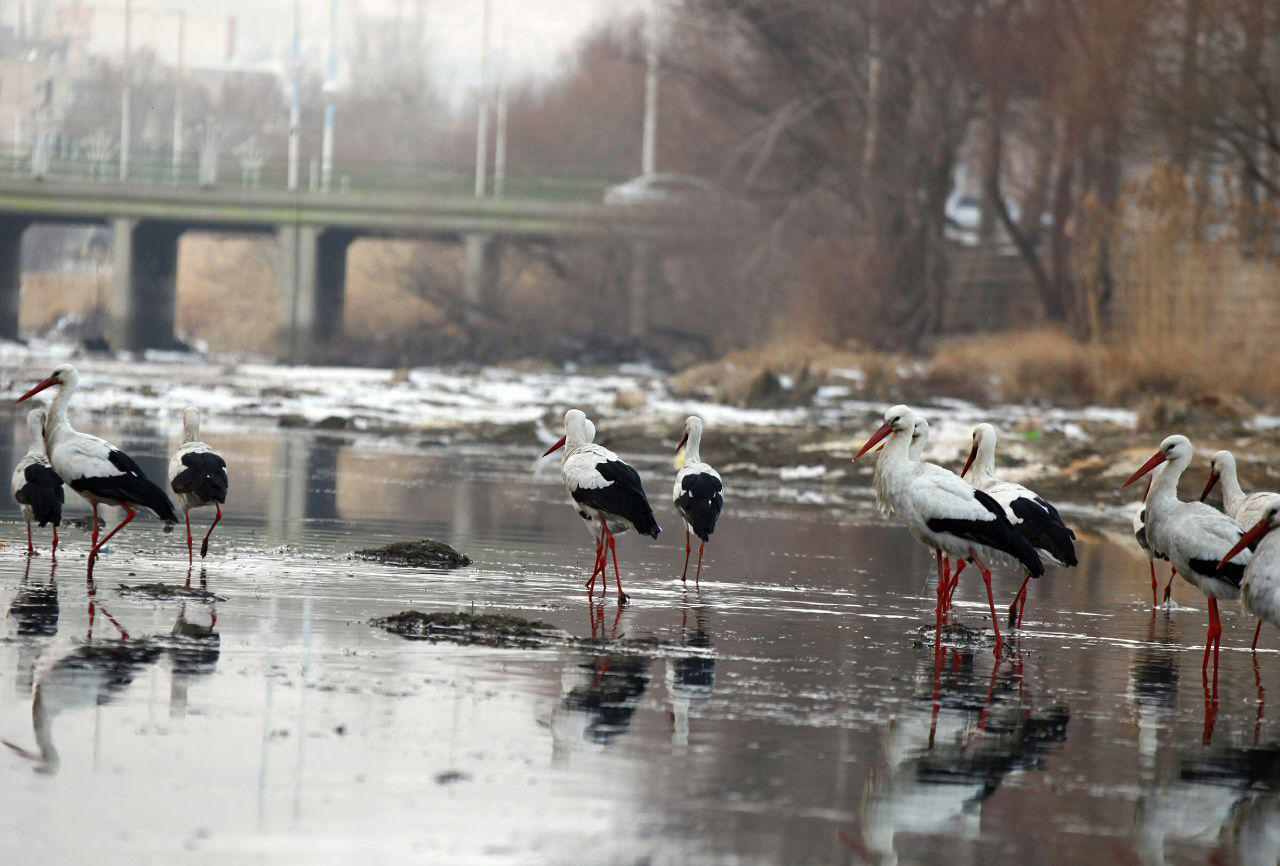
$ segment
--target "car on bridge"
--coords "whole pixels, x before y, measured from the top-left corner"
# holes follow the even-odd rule
[[[655,173],[637,177],[606,189],[603,198],[604,204],[617,205],[691,205],[700,203],[713,193],[711,185],[703,179],[694,176],[670,173]]]

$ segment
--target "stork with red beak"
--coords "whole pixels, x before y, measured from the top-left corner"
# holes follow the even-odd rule
[[[1229,568],[1233,557],[1248,549],[1253,549],[1253,554],[1244,570],[1240,586],[1242,603],[1246,610],[1258,618],[1259,622],[1251,648],[1256,649],[1259,632],[1263,621],[1280,627],[1280,533],[1272,534],[1273,530],[1280,526],[1280,502],[1270,504],[1259,520],[1245,533],[1220,561],[1219,566]]]
[[[579,510],[594,514],[599,523],[607,551],[613,558],[619,605],[627,603],[628,599],[621,586],[614,534],[611,525],[620,522],[640,534],[657,538],[661,530],[657,523],[637,472],[609,450],[588,441],[588,422],[584,413],[572,408],[565,415],[565,434],[542,454],[548,456],[563,447],[566,451],[562,468],[562,477],[567,491]]]
[[[1207,673],[1210,648],[1213,652],[1216,674],[1221,635],[1218,600],[1239,598],[1242,578],[1251,554],[1249,550],[1237,544],[1243,534],[1241,527],[1225,514],[1202,502],[1183,502],[1176,496],[1179,480],[1193,459],[1194,449],[1186,436],[1171,435],[1162,442],[1158,451],[1121,486],[1128,487],[1162,464],[1166,467],[1151,486],[1146,502],[1146,537],[1152,552],[1169,559],[1178,574],[1202,592],[1208,599],[1209,621],[1202,672]]]
[[[1229,450],[1219,450],[1212,456],[1210,463],[1210,473],[1200,498],[1203,502],[1220,481],[1222,488],[1223,512],[1243,527],[1254,527],[1272,506],[1280,505],[1280,494],[1262,491],[1246,494],[1242,489],[1238,479],[1236,459]]]
[[[939,571],[938,600],[935,615],[940,627],[945,609],[949,585],[942,573],[942,555],[974,563],[983,573],[996,639],[995,652],[999,655],[1003,646],[986,562],[1012,559],[1035,577],[1043,574],[1044,566],[1035,550],[1014,528],[997,502],[950,471],[928,462],[910,460],[909,449],[917,415],[907,406],[897,405],[884,412],[883,422],[856,454],[854,461],[885,441],[880,472],[882,494],[896,516],[905,523],[912,536],[937,554]]]
[[[1060,567],[1075,567],[1078,562],[1074,548],[1075,533],[1064,524],[1056,508],[1033,491],[1022,485],[1001,479],[995,472],[994,459],[998,435],[993,425],[984,422],[973,429],[971,450],[960,475],[963,479],[972,467],[975,471],[971,481],[975,488],[989,495],[1002,506],[1009,521],[1018,533],[1034,547],[1043,560]],[[1009,609],[1009,623],[1011,627],[1020,627],[1030,573],[1028,572]]]
[[[48,457],[54,471],[91,505],[93,536],[87,567],[87,578],[92,581],[94,563],[103,546],[141,511],[158,516],[169,528],[178,520],[173,505],[163,491],[146,477],[134,460],[103,439],[73,430],[67,418],[68,405],[80,379],[76,370],[71,364],[59,364],[48,377],[15,400],[20,403],[51,387],[58,387],[58,392],[50,406],[45,431]],[[98,537],[98,509],[101,504],[124,509],[126,517],[99,542]]]

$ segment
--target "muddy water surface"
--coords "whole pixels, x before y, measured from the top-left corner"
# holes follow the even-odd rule
[[[8,546],[0,550],[0,739],[0,861],[12,863],[482,863],[619,864],[1208,862],[1275,863],[1280,828],[1280,729],[1258,709],[1259,684],[1280,700],[1280,653],[1247,653],[1251,622],[1230,608],[1216,702],[1199,677],[1204,606],[1186,585],[1175,588],[1180,607],[1152,614],[1145,560],[1098,537],[1081,542],[1081,566],[1034,585],[1021,636],[1000,666],[985,648],[935,649],[916,629],[931,621],[930,559],[903,532],[864,514],[772,505],[761,497],[731,505],[712,546],[700,588],[680,585],[681,537],[668,503],[669,458],[637,459],[666,530],[659,541],[619,538],[629,607],[589,605],[581,583],[590,566],[589,538],[566,503],[556,464],[535,465],[538,448],[449,450],[253,430],[214,436],[232,466],[232,496],[207,561],[189,574],[181,532],[163,536],[153,520],[132,525],[99,564],[92,599],[84,579],[86,537],[69,530],[55,569],[47,553],[28,561],[12,504],[0,510]],[[506,650],[404,640],[368,626],[367,619],[409,608],[510,614],[547,622],[595,643]],[[351,560],[353,549],[424,536],[451,542],[476,562],[455,573],[423,573]],[[172,441],[143,428],[108,432],[160,478]],[[118,584],[187,584],[224,597],[224,602],[121,594]],[[987,625],[985,592],[968,572],[957,597],[966,623]],[[1007,605],[1017,586],[1012,575],[998,575],[996,597]],[[26,444],[4,436],[1,465],[10,466]]]

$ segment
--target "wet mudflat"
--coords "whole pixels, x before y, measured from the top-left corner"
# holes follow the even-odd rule
[[[733,503],[710,549],[701,589],[678,582],[682,540],[668,502],[669,455],[635,455],[665,530],[659,542],[619,537],[629,607],[587,604],[590,540],[566,502],[554,461],[535,468],[536,447],[432,449],[356,437],[324,440],[299,432],[209,431],[233,468],[231,498],[206,563],[188,574],[181,534],[162,535],[154,521],[132,525],[99,564],[92,599],[83,579],[87,539],[71,530],[57,564],[20,555],[18,516],[6,501],[0,587],[0,737],[15,748],[0,750],[0,862],[86,863],[219,862],[252,863],[846,863],[1275,862],[1280,829],[1280,722],[1258,712],[1259,683],[1280,704],[1280,637],[1264,633],[1259,674],[1247,646],[1253,624],[1230,606],[1216,703],[1199,677],[1204,605],[1188,586],[1174,586],[1181,607],[1152,614],[1145,559],[1098,534],[1081,542],[1081,567],[1034,584],[1015,652],[998,665],[985,649],[936,650],[916,629],[932,619],[931,561],[907,536],[866,513],[771,504],[765,496]],[[562,630],[570,639],[514,648],[399,638],[367,622],[405,609],[523,617]],[[469,568],[426,572],[352,558],[351,551],[419,537],[444,540],[474,560]],[[158,477],[173,441],[142,427],[112,434]],[[983,585],[967,572],[956,599],[968,625],[986,626]],[[117,585],[188,584],[199,593],[121,592]],[[1017,580],[1000,574],[996,600],[1009,604]]]

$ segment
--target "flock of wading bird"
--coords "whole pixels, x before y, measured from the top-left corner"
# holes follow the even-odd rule
[[[921,458],[928,439],[928,422],[904,404],[886,410],[882,424],[855,455],[855,461],[880,445],[874,475],[875,498],[881,511],[903,522],[913,537],[936,555],[938,576],[935,618],[938,628],[947,622],[960,573],[972,563],[983,575],[995,634],[995,653],[1001,653],[1002,639],[991,586],[989,564],[1021,568],[1025,577],[1007,612],[1010,628],[1020,628],[1030,579],[1044,575],[1046,566],[1075,567],[1074,535],[1053,505],[1025,486],[1000,479],[995,470],[996,429],[985,422],[974,427],[970,455],[959,474]],[[1280,493],[1243,493],[1231,452],[1216,452],[1199,502],[1178,499],[1178,482],[1195,454],[1187,437],[1173,434],[1125,483],[1126,487],[1148,475],[1144,506],[1134,519],[1135,539],[1150,556],[1153,603],[1159,604],[1154,559],[1168,560],[1178,574],[1208,597],[1209,622],[1202,670],[1207,670],[1211,648],[1216,672],[1221,638],[1218,599],[1238,599],[1258,620],[1254,648],[1264,621],[1280,627],[1280,532]],[[13,472],[12,491],[27,523],[28,553],[33,555],[32,524],[54,526],[53,552],[56,557],[65,484],[90,503],[92,536],[86,574],[91,580],[96,557],[109,540],[143,511],[172,526],[178,520],[173,504],[128,455],[101,438],[74,430],[66,417],[80,377],[72,364],[62,364],[14,402],[21,403],[49,388],[58,390],[48,409],[33,409],[27,417],[32,444]],[[625,604],[614,536],[629,530],[656,538],[661,531],[636,470],[608,449],[594,443],[595,425],[577,408],[564,414],[564,434],[543,456],[564,448],[562,477],[571,501],[596,543],[594,567],[586,585],[591,593],[598,575],[607,588],[607,562],[612,555],[619,604]],[[685,558],[682,580],[686,580],[693,536],[700,540],[695,580],[699,581],[704,551],[724,507],[721,476],[700,457],[703,420],[690,415],[677,446],[677,471],[671,500],[685,527]],[[221,519],[228,486],[225,460],[199,439],[200,411],[191,407],[183,411],[183,440],[169,463],[169,486],[179,499],[186,524],[189,563],[194,559],[189,511],[212,505],[217,514],[201,544],[201,558],[207,554],[210,535]],[[123,509],[124,519],[99,540],[98,508],[104,505]],[[1203,501],[1218,482],[1223,484],[1224,513]]]
[[[20,403],[49,388],[59,389],[47,410],[31,409],[26,420],[31,438],[30,448],[14,469],[10,488],[26,520],[28,555],[36,553],[32,539],[32,525],[53,525],[52,555],[56,558],[65,484],[90,503],[92,539],[87,565],[87,579],[92,580],[95,561],[108,541],[143,511],[164,521],[166,532],[179,519],[168,495],[147,477],[134,460],[104,439],[75,430],[68,421],[68,406],[79,382],[79,374],[71,364],[59,364],[50,375],[14,401]],[[189,564],[194,559],[190,520],[191,509],[213,506],[217,514],[202,542],[200,555],[205,558],[212,530],[221,519],[228,486],[225,460],[199,439],[200,411],[194,407],[183,410],[183,439],[169,463],[170,486],[180,502],[186,523]],[[124,510],[124,519],[99,541],[99,506],[111,506]]]

